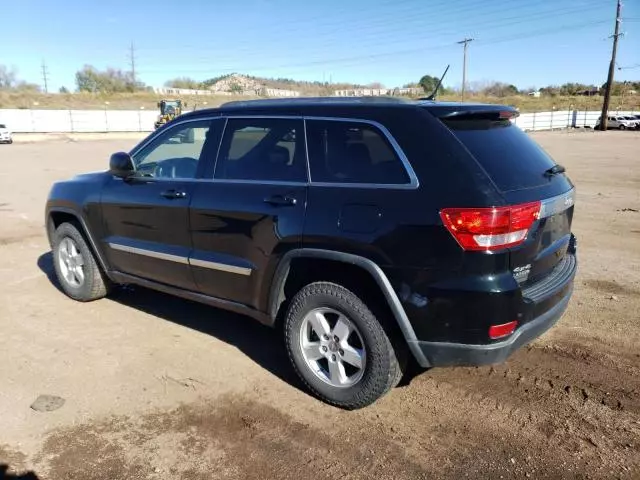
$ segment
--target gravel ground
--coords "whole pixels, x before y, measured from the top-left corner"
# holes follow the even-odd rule
[[[278,333],[243,317],[142,289],[122,290],[109,299],[87,304],[73,302],[58,291],[43,227],[43,206],[50,183],[77,173],[105,168],[110,152],[130,148],[138,137],[81,141],[72,138],[0,146],[0,371],[0,474],[33,472],[41,479],[126,479],[391,478],[640,478],[640,156],[640,134],[633,132],[548,132],[533,135],[567,169],[578,190],[574,227],[579,240],[580,267],[574,297],[566,314],[556,327],[501,365],[491,367],[435,369],[422,373],[363,411],[346,412],[322,404],[304,392],[289,365]],[[41,393],[65,398],[63,407],[51,412],[36,412],[29,407]]]

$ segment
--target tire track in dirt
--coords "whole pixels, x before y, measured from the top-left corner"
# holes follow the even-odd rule
[[[455,409],[441,406],[447,400],[440,395],[433,403],[437,418],[443,418],[454,431],[475,430],[480,437],[491,438],[491,428],[500,427],[493,433],[499,437],[512,435],[527,442],[519,448],[515,442],[510,450],[543,454],[539,459],[544,466],[551,458],[561,459],[561,466],[572,465],[574,469],[601,476],[618,475],[631,478],[640,473],[640,369],[636,367],[596,361],[588,350],[576,345],[564,345],[544,348],[530,347],[517,353],[505,365],[477,368],[435,369],[418,377],[404,393],[408,398],[401,400],[404,413],[420,424],[419,416],[425,417],[414,404],[419,391],[428,392],[446,390],[451,397],[448,402],[460,409],[459,420],[455,419]],[[434,415],[427,415],[425,421],[433,420]],[[549,456],[549,448],[553,448],[554,457]]]

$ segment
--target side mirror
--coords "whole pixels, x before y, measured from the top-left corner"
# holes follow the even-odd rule
[[[130,155],[126,152],[117,152],[111,155],[110,160],[109,170],[111,174],[117,177],[122,178],[126,178],[130,176],[134,173],[135,169]]]

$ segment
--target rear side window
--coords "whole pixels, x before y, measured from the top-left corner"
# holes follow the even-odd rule
[[[477,119],[467,117],[458,119],[452,118],[441,119],[453,132],[485,170],[500,190],[507,191],[536,187],[549,182],[543,173],[556,164],[543,149],[518,127],[514,125],[508,120]]]
[[[217,161],[214,175],[215,179],[302,182],[307,182],[306,161],[304,147],[304,130],[303,121],[294,119],[242,118],[228,118]]]
[[[307,142],[312,182],[362,184],[386,184],[401,185],[410,183],[410,179],[404,166],[397,153],[384,134],[375,126],[361,122],[329,120],[307,120]]]

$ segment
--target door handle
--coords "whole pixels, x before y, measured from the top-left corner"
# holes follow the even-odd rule
[[[274,195],[264,199],[264,202],[276,206],[293,206],[297,204],[297,199],[290,196]]]
[[[165,191],[161,193],[161,196],[168,199],[179,199],[184,198],[187,196],[186,192],[178,190],[172,189]]]

